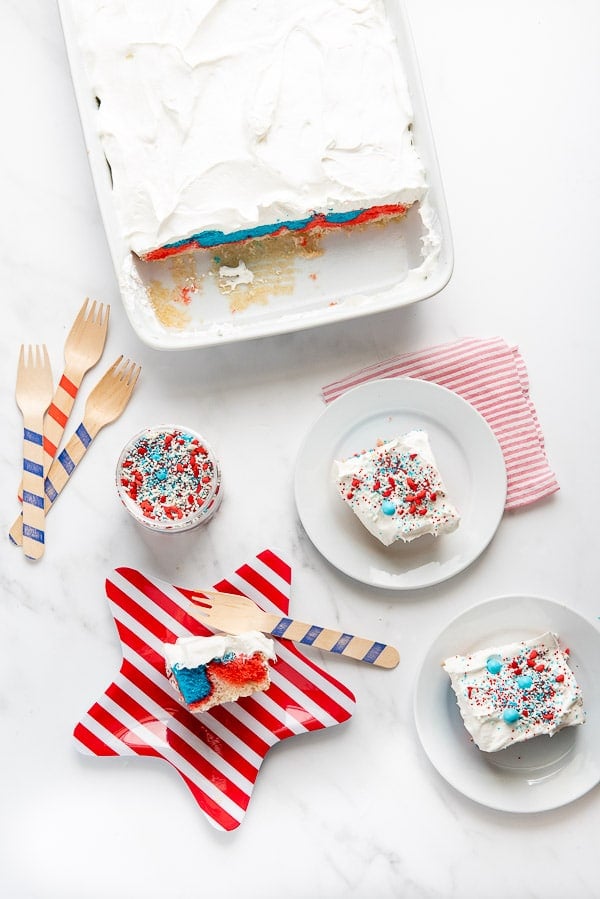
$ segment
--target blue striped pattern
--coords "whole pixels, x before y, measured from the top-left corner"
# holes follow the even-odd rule
[[[45,492],[51,504],[58,498],[58,492],[50,480],[46,477],[45,486]]]
[[[24,458],[23,463],[23,470],[38,477],[43,477],[43,465],[36,463],[31,460]]]
[[[311,625],[301,639],[295,638],[297,642],[306,645],[312,645],[326,628],[315,625]],[[373,642],[366,653],[361,660],[370,663],[374,663],[386,648],[386,644],[377,642]],[[328,650],[338,654],[343,654],[352,640],[354,639],[354,635],[346,633],[342,633],[335,644]],[[270,632],[273,636],[280,637],[284,637],[288,629],[294,622],[291,618],[283,617]]]
[[[44,545],[45,540],[44,536],[44,532],[32,526],[28,525],[24,523],[23,528],[23,536],[28,537]]]
[[[44,499],[43,497],[25,490],[23,490],[22,501],[38,508],[44,508]]]
[[[27,428],[24,428],[24,439],[32,443],[39,445],[43,445],[43,436],[41,433],[31,430]]]
[[[75,464],[69,455],[65,448],[58,456],[58,460],[68,475],[71,475],[75,467]]]
[[[350,642],[353,638],[353,635],[344,633],[338,640],[335,644],[331,649],[332,652],[342,654]]]
[[[306,633],[302,638],[300,642],[307,645],[312,645],[317,638],[322,632],[324,628],[312,625]]]
[[[363,658],[363,661],[372,663],[376,660],[386,647],[386,645],[378,642],[374,642],[368,651]]]
[[[271,632],[275,636],[281,637],[292,623],[292,619],[283,617]]]
[[[75,432],[81,442],[85,447],[87,449],[92,440],[92,438],[82,422],[77,428]]]

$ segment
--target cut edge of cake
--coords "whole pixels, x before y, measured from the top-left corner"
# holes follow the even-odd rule
[[[188,636],[180,637],[173,643],[164,643],[165,669],[167,678],[183,704],[192,712],[208,711],[212,707],[260,692],[266,691],[270,685],[270,661],[277,660],[273,641],[260,632],[249,631],[238,635]]]

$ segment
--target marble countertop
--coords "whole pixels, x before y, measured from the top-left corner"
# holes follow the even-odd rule
[[[86,295],[112,304],[105,361],[123,353],[143,365],[141,380],[123,417],[103,430],[52,513],[45,558],[32,565],[7,540],[0,542],[0,712],[2,743],[0,774],[0,892],[11,899],[221,895],[311,897],[505,897],[598,896],[598,874],[590,836],[600,827],[599,790],[552,811],[531,815],[498,812],[465,798],[438,775],[421,749],[413,719],[413,691],[421,657],[443,626],[462,611],[488,597],[519,593],[554,598],[594,622],[600,617],[597,571],[594,449],[600,438],[596,409],[599,270],[596,259],[600,221],[599,6],[592,0],[491,4],[407,0],[448,202],[455,249],[454,276],[439,295],[413,306],[314,330],[201,350],[170,353],[148,348],[132,331],[121,303],[89,171],[56,6],[51,2],[5,3],[0,58],[4,94],[0,176],[3,202],[0,261],[4,316],[0,359],[2,526],[6,533],[16,513],[22,425],[13,394],[19,343],[47,341],[55,371],[61,369],[63,337]],[[521,348],[560,492],[528,508],[505,514],[491,545],[468,570],[437,586],[407,592],[379,591],[345,577],[324,560],[305,534],[295,511],[293,467],[302,438],[323,410],[321,386],[365,364],[467,335],[500,336]],[[72,728],[117,673],[121,651],[104,593],[104,580],[117,566],[130,566],[177,585],[212,584],[268,546],[277,548],[292,566],[292,611],[314,621],[390,640],[402,653],[399,667],[385,672],[315,652],[311,657],[354,692],[357,702],[352,719],[337,727],[293,737],[268,752],[242,825],[230,834],[212,829],[174,770],[155,759],[96,759],[77,753]],[[143,532],[127,516],[114,493],[114,466],[125,439],[151,421],[178,421],[200,429],[219,451],[226,489],[223,505],[206,529],[166,540]],[[75,408],[82,411],[91,376]]]

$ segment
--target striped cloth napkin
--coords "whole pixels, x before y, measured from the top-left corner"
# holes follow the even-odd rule
[[[322,392],[325,402],[329,403],[350,389],[371,380],[402,377],[412,377],[437,383],[457,393],[471,404],[486,420],[496,435],[504,455],[507,471],[507,492],[506,509],[513,509],[530,504],[558,491],[559,485],[546,457],[544,439],[536,411],[529,395],[529,383],[525,363],[517,347],[511,347],[500,337],[486,339],[468,338],[416,352],[400,355],[364,368],[324,387]]]

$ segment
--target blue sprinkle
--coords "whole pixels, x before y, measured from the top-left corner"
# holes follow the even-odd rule
[[[532,686],[533,680],[529,675],[521,675],[517,677],[517,684],[520,688],[524,690],[528,689]]]
[[[506,723],[512,724],[519,720],[520,714],[517,709],[512,707],[509,707],[504,710],[503,714],[503,718]]]
[[[391,500],[385,499],[382,503],[382,510],[383,514],[390,516],[394,514],[396,510],[396,506]]]
[[[502,662],[501,657],[497,656],[492,656],[487,659],[486,666],[489,673],[495,675],[499,673],[502,668]]]

